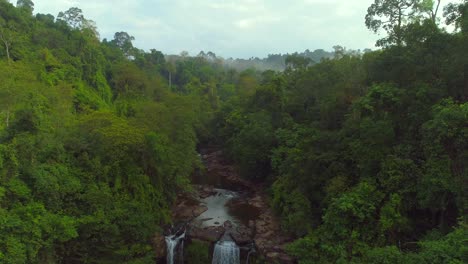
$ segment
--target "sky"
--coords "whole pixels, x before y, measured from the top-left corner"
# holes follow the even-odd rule
[[[146,50],[154,48],[166,54],[178,54],[182,51],[188,51],[190,55],[196,55],[201,51],[210,51],[225,58],[236,58],[265,57],[269,54],[301,52],[307,49],[313,50],[318,49],[332,50],[333,46],[340,45],[350,49],[374,48],[375,41],[380,38],[365,27],[364,20],[367,9],[375,0],[33,0],[35,7],[35,13],[53,14],[55,18],[60,11],[65,11],[72,7],[78,7],[83,10],[84,18],[96,21],[101,38],[113,39],[114,33],[124,31],[135,37],[134,46]]]

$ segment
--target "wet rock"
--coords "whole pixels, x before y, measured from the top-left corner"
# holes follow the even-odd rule
[[[204,199],[211,196],[215,195],[217,193],[214,189],[213,187],[209,186],[199,186],[198,189],[198,195],[200,199]]]
[[[215,242],[219,240],[225,232],[225,228],[220,226],[214,227],[200,228],[192,226],[187,234],[187,235],[193,239],[196,239],[209,242]]]
[[[229,163],[223,156],[223,152],[214,147],[210,147],[201,150],[201,154],[206,168],[207,175],[214,176],[215,180],[219,178],[219,184],[225,188],[241,192],[242,194],[239,199],[233,199],[228,202],[227,206],[235,212],[238,208],[242,212],[256,213],[254,217],[245,219],[249,222],[241,225],[227,221],[220,226],[204,227],[191,226],[186,233],[188,237],[208,242],[216,242],[224,235],[229,235],[239,245],[249,245],[252,241],[255,242],[258,254],[263,256],[267,259],[267,263],[281,263],[290,264],[294,263],[294,259],[289,256],[285,250],[285,245],[293,239],[282,231],[279,220],[269,206],[268,198],[264,192],[265,188],[248,181],[240,177],[236,170],[235,166]],[[200,199],[204,199],[208,197],[216,195],[216,191],[213,186],[203,185],[198,185],[194,188],[196,193],[179,197],[174,210],[177,215],[190,220],[200,215],[208,209],[200,206]],[[193,197],[195,197],[196,203],[194,206]],[[221,225],[217,221],[214,225]],[[164,242],[164,238],[159,242]],[[165,249],[165,243],[163,243]]]
[[[166,247],[165,236],[161,234],[155,234],[155,235],[153,238],[153,246],[155,251],[156,257],[157,258],[162,258],[166,256]]]
[[[239,245],[245,245],[251,243],[253,240],[253,230],[243,225],[239,225],[238,227],[231,231],[231,235],[234,241]]]
[[[232,222],[228,220],[229,221],[225,221],[223,224],[224,228],[229,229],[231,229],[233,227]]]
[[[205,205],[201,205],[196,207],[192,210],[192,217],[195,218],[199,216],[208,210],[208,207],[204,206]]]

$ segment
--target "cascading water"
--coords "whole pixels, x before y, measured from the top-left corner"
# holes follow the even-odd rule
[[[215,246],[213,257],[212,264],[240,264],[240,250],[236,243],[233,241],[228,241],[218,241]]]
[[[249,264],[250,260],[250,257],[252,253],[256,253],[255,249],[253,246],[248,252],[246,260],[246,264]]]
[[[178,235],[177,233],[173,235],[166,236],[165,239],[167,250],[167,264],[174,264],[176,263],[176,259],[178,256],[177,252],[178,252],[182,251],[182,255],[183,253],[183,246],[185,235],[185,231]],[[178,262],[183,262],[183,260],[178,260]],[[179,259],[181,255],[180,254]]]

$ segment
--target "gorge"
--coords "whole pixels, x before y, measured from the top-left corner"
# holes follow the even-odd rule
[[[188,248],[193,241],[201,241],[208,245],[205,249],[209,251],[210,261],[214,264],[227,263],[225,264],[252,263],[259,258],[282,263],[293,263],[293,259],[285,253],[283,245],[292,239],[286,235],[281,233],[278,220],[269,207],[264,191],[263,186],[243,179],[238,175],[233,165],[227,161],[217,146],[201,149],[201,157],[205,170],[192,176],[193,192],[180,194],[173,210],[173,218],[177,228],[171,228],[163,239],[161,234],[155,240],[155,247],[166,247],[166,256],[159,255],[161,259],[166,259],[166,263],[176,264],[183,263],[184,247]]]

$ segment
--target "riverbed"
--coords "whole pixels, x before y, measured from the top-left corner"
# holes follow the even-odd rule
[[[268,262],[291,263],[295,262],[284,252],[284,245],[291,241],[290,237],[282,233],[279,222],[268,205],[267,196],[263,193],[263,188],[243,179],[238,175],[234,166],[226,161],[221,151],[214,149],[206,149],[201,151],[200,157],[206,169],[193,175],[192,180],[194,192],[179,195],[178,200],[173,208],[173,219],[175,223],[185,223],[187,232],[183,241],[189,243],[193,240],[203,241],[211,244],[209,255],[213,256],[217,249],[225,249],[226,244],[235,251],[239,249],[241,262],[245,263],[249,256],[263,256]],[[187,259],[184,263],[191,263]],[[233,249],[234,244],[238,249]],[[222,241],[231,241],[226,243]]]

